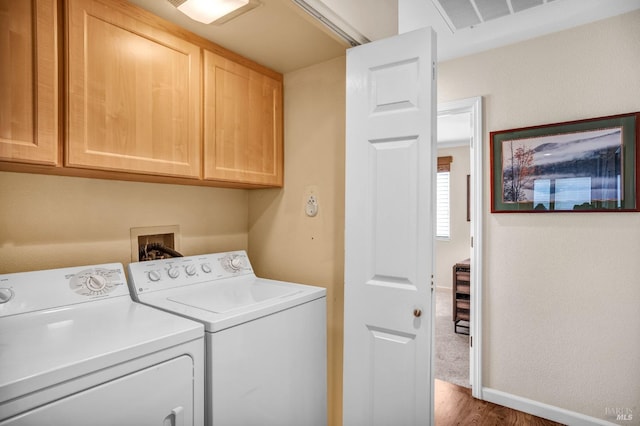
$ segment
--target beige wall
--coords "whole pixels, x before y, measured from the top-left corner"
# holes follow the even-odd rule
[[[445,148],[438,149],[438,156],[452,156],[453,160],[450,166],[450,239],[436,239],[435,248],[436,252],[435,275],[437,286],[442,287],[452,288],[452,266],[462,260],[469,258],[470,254],[470,222],[467,222],[467,176],[470,172],[470,150],[468,146]]]
[[[260,276],[327,287],[328,355],[328,391],[329,425],[341,425],[342,389],[342,355],[344,243],[344,207],[345,57],[333,60],[287,74],[284,79],[285,105],[285,189],[257,190],[250,192],[249,240],[250,254],[256,272]],[[317,217],[307,217],[304,212],[306,195],[314,191],[319,203]]]
[[[344,226],[344,57],[285,75],[285,189],[247,191],[6,173],[0,173],[0,273],[43,268],[116,261],[127,263],[130,255],[129,232],[130,227],[179,224],[184,254],[247,248],[258,275],[324,286],[328,289],[329,424],[341,425]],[[640,261],[640,214],[488,214],[488,158],[485,154],[485,244],[483,374],[487,387],[599,418],[604,416],[605,407],[637,407],[640,400],[640,314]],[[440,102],[483,95],[487,138],[489,131],[640,110],[640,11],[512,46],[440,64],[438,89]],[[304,215],[305,192],[314,191],[320,202],[319,215],[311,219]]]
[[[144,183],[0,172],[0,273],[4,273],[113,262],[129,263],[131,258],[130,227],[180,225],[181,251],[184,255],[248,248],[248,191],[202,187]]]
[[[628,14],[510,46],[440,64],[438,89],[441,102],[483,95],[486,133],[484,164],[485,194],[484,231],[483,368],[484,386],[597,418],[605,418],[605,408],[625,407],[637,410],[640,399],[640,289],[640,213],[546,214],[490,214],[488,136],[490,131],[631,112],[640,110],[640,10]]]
[[[242,190],[128,182],[0,172],[0,273],[112,262],[130,263],[130,227],[180,225],[181,251],[186,255],[247,248],[258,276],[322,286],[328,289],[328,310],[329,418],[332,425],[341,424],[344,231],[344,120],[345,57],[285,75],[285,188],[269,190]],[[319,199],[319,212],[315,218],[304,216],[305,194],[312,191]]]

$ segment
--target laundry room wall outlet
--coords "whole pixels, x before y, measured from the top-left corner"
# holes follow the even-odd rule
[[[304,204],[304,212],[307,217],[314,217],[318,214],[319,206],[319,201],[317,193],[317,188],[314,186],[310,186],[305,188],[304,196],[303,200]]]
[[[307,216],[311,217],[315,217],[317,215],[318,211],[318,203],[317,199],[314,195],[310,195],[307,200],[305,208],[305,212]]]

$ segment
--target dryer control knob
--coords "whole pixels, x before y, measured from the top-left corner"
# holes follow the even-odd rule
[[[180,270],[176,267],[170,267],[167,272],[170,278],[174,279],[180,276]]]
[[[161,278],[161,276],[159,272],[155,270],[151,270],[153,271],[148,272],[148,277],[150,281],[155,282],[159,281]]]
[[[205,273],[210,273],[212,272],[212,268],[211,268],[210,264],[206,263],[203,263],[201,266],[202,271]]]
[[[85,284],[87,288],[91,291],[96,292],[100,292],[106,287],[107,283],[107,279],[100,275],[96,274],[92,274],[87,277]]]
[[[0,304],[2,304],[6,303],[12,299],[14,294],[12,290],[9,288],[0,288]]]

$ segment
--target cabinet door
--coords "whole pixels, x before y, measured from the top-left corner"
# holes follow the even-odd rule
[[[187,177],[200,177],[200,70],[201,64],[199,47],[159,29],[146,20],[134,18],[138,11],[124,2],[103,3],[96,0],[68,0],[68,124],[66,166]]]
[[[0,160],[4,160],[53,165],[58,165],[58,93],[57,2],[53,0],[19,1],[13,0],[0,0]]]
[[[206,50],[204,54],[205,68],[204,85],[204,179],[220,180],[269,186],[282,186],[283,178],[282,92],[282,82]]]

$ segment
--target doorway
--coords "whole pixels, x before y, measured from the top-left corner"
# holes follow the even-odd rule
[[[440,224],[435,246],[436,258],[436,321],[435,344],[435,378],[471,388],[473,396],[481,399],[482,385],[480,363],[481,328],[480,324],[482,236],[482,197],[475,194],[482,194],[482,97],[459,100],[438,104],[438,148],[440,185],[448,192],[448,197],[438,203],[446,206],[438,217],[446,217],[446,223]],[[460,307],[455,302],[455,265],[465,272],[466,261],[469,269],[469,287],[468,306],[468,320],[461,319],[464,315],[453,316]]]

